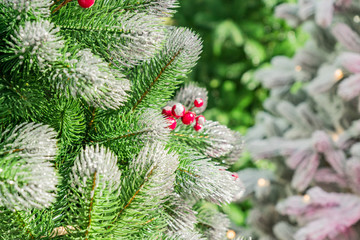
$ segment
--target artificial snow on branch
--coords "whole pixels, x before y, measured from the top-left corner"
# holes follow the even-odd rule
[[[182,82],[184,77],[188,74],[195,65],[199,57],[202,48],[201,41],[197,35],[185,28],[169,28],[167,30],[166,41],[160,53],[155,56],[150,62],[141,66],[135,68],[130,78],[136,88],[133,88],[133,96],[129,99],[133,104],[132,111],[141,108],[155,108],[157,109],[164,106],[176,89],[176,86]]]
[[[208,93],[206,89],[204,88],[199,87],[195,84],[194,83],[190,83],[188,84],[187,84],[182,88],[178,91],[174,98],[171,102],[170,102],[166,104],[170,106],[174,103],[182,103],[186,109],[190,109],[193,108],[194,100],[195,99],[200,97],[203,101],[203,106],[199,107],[193,109],[194,113],[199,114],[205,111],[208,101]]]
[[[136,0],[126,0],[128,1],[123,1],[121,2],[121,6],[125,11],[130,10],[142,13],[143,12],[154,15],[160,17],[168,17],[172,15],[175,12],[174,9],[178,4],[176,0],[140,0],[142,1]]]
[[[182,190],[189,189],[189,191],[181,191],[180,194],[187,198],[198,200],[205,199],[216,204],[220,204],[224,202],[229,203],[234,200],[240,198],[244,190],[242,184],[238,178],[238,176],[228,171],[222,166],[217,165],[209,159],[203,157],[195,152],[188,152],[180,169],[181,174],[179,174],[177,184]]]
[[[60,50],[64,47],[64,42],[60,36],[58,35],[59,29],[54,26],[54,24],[46,20],[41,20],[39,21],[26,21],[23,26],[20,26],[18,31],[17,29],[11,37],[12,41],[8,43],[9,47],[6,51],[6,54],[11,55],[7,57],[9,60],[13,58],[18,58],[19,60],[11,70],[12,71],[17,71],[23,64],[32,67],[35,63],[39,65],[40,69],[44,70],[45,67],[49,67],[61,58]]]
[[[142,61],[150,59],[160,48],[164,38],[164,30],[158,27],[160,23],[160,19],[154,16],[143,13],[139,13],[135,14],[131,13],[127,13],[120,16],[118,21],[122,31],[117,41],[110,53],[111,56],[119,66],[131,67],[141,62]]]
[[[9,209],[17,210],[21,210],[29,208],[42,208],[49,207],[55,201],[56,193],[56,189],[58,182],[58,177],[52,163],[56,154],[56,133],[49,127],[45,125],[33,123],[23,123],[12,128],[9,128],[2,132],[0,139],[0,206],[4,206]]]
[[[4,4],[6,7],[10,7],[15,10],[16,10],[20,13],[22,12],[29,13],[29,12],[36,16],[43,17],[49,17],[50,15],[50,11],[49,9],[53,2],[52,0],[30,0],[32,1],[26,0],[1,0],[0,3]]]
[[[152,229],[164,228],[167,224],[162,217],[165,213],[164,205],[165,205],[173,191],[175,178],[175,171],[178,166],[178,158],[177,154],[166,149],[164,145],[158,142],[154,142],[145,145],[140,152],[137,157],[133,159],[129,166],[130,171],[127,173],[127,177],[121,179],[122,189],[120,197],[121,199],[121,207],[115,219],[117,224],[114,230],[118,236],[128,237],[135,236],[142,236],[143,232]],[[157,234],[155,230],[152,234]]]
[[[66,214],[68,217],[70,226],[75,226],[76,230],[70,231],[73,234],[79,235],[79,239],[86,238],[99,238],[109,234],[109,229],[113,224],[109,219],[119,210],[120,181],[121,173],[117,165],[117,157],[111,152],[104,147],[97,146],[88,146],[82,151],[75,161],[70,176],[70,190],[68,195],[74,197],[68,201],[71,206]]]
[[[128,92],[130,89],[130,84],[123,74],[116,70],[109,68],[107,64],[98,57],[93,54],[88,48],[84,50],[80,50],[76,55],[76,58],[68,61],[68,67],[64,68],[56,69],[52,76],[52,80],[57,83],[57,88],[74,97],[81,97],[90,105],[98,107],[115,109],[120,107],[127,98]]]

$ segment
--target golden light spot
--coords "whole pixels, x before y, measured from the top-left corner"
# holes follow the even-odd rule
[[[257,185],[261,187],[265,187],[270,185],[270,182],[267,180],[263,178],[259,178],[257,182]]]
[[[341,127],[337,127],[336,130],[336,132],[330,132],[330,135],[333,141],[336,142],[338,141],[340,136],[344,131],[345,130]]]
[[[234,239],[236,236],[236,234],[234,230],[228,230],[226,235],[228,239]]]
[[[344,76],[343,71],[340,69],[336,69],[336,71],[334,73],[335,80],[337,81],[341,80]]]
[[[300,72],[302,69],[303,68],[299,65],[298,64],[295,68],[295,71]]]
[[[353,18],[353,20],[355,23],[359,23],[360,22],[360,18],[359,15],[355,15]]]
[[[339,134],[335,133],[333,133],[332,132],[331,137],[334,142],[337,142],[339,139]]]
[[[303,197],[303,202],[305,203],[309,203],[311,199],[311,197],[307,194],[306,193]]]

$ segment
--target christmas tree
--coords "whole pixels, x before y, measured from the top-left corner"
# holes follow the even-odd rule
[[[224,239],[229,223],[225,215],[219,212],[217,206],[231,201],[241,193],[242,186],[236,174],[227,171],[228,166],[238,159],[242,146],[239,134],[216,122],[207,120],[201,114],[207,106],[207,91],[193,84],[186,85],[177,91],[201,54],[201,40],[189,29],[164,26],[164,18],[171,16],[177,4],[175,0],[80,0],[76,1],[24,0],[0,0],[0,92],[0,237],[4,239]]]
[[[305,1],[299,0],[298,3],[280,5],[276,10],[276,15],[285,19],[293,26],[302,26],[309,34],[309,39],[303,48],[299,49],[293,58],[279,56],[272,59],[272,68],[259,70],[257,77],[266,88],[270,89],[270,96],[264,103],[265,111],[257,114],[257,124],[247,133],[248,148],[255,160],[266,159],[274,163],[276,171],[247,169],[238,174],[247,188],[246,195],[252,196],[254,207],[249,217],[249,222],[259,239],[302,240],[355,240],[360,239],[360,150],[359,138],[360,98],[360,2],[355,0],[315,0]]]

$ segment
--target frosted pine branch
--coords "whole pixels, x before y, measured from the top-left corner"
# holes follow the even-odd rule
[[[164,117],[164,116],[159,113],[158,111],[151,109],[142,109],[139,114],[141,115],[141,116],[138,122],[138,126],[141,126],[142,131],[146,132],[146,134],[141,138],[144,139],[150,139],[158,141],[161,140],[165,141],[168,139],[170,130],[168,127],[168,123]]]
[[[38,63],[41,69],[56,61],[61,57],[60,50],[64,45],[64,41],[57,34],[59,31],[59,29],[54,27],[54,24],[48,21],[44,20],[40,20],[39,22],[34,22],[26,21],[24,26],[20,26],[18,31],[15,31],[14,35],[10,37],[13,41],[8,43],[10,47],[10,51],[19,58],[21,65],[25,60],[29,61],[30,65],[35,61]]]
[[[175,0],[144,0],[138,1],[132,0],[134,1],[128,1],[126,6],[124,6],[124,9],[127,10],[130,8],[134,11],[141,13],[143,12],[160,17],[168,17],[175,12],[173,8],[177,7],[177,1]]]
[[[274,233],[276,237],[280,240],[295,240],[293,237],[297,229],[297,228],[284,221],[277,223],[273,228]]]
[[[237,138],[231,130],[225,126],[213,121],[207,120],[204,126],[204,135],[207,135],[208,137],[206,140],[209,146],[206,148],[205,153],[209,156],[213,158],[224,156],[230,153],[234,148],[234,143],[237,142]]]
[[[131,74],[130,79],[135,80],[137,89],[134,89],[133,96],[131,100],[133,105],[132,109],[133,111],[139,108],[154,108],[158,109],[166,104],[169,98],[175,90],[177,85],[182,82],[183,77],[190,72],[198,59],[201,51],[201,42],[198,36],[189,30],[182,28],[168,27],[166,35],[166,41],[162,46],[162,50],[149,62],[135,68],[135,71]]]
[[[255,159],[270,159],[276,166],[276,179],[272,181],[264,177],[259,183],[267,194],[267,198],[262,198],[255,192],[253,200],[255,206],[248,219],[253,224],[259,238],[289,240],[359,239],[359,200],[358,196],[360,171],[358,138],[360,130],[359,123],[359,98],[360,90],[359,63],[360,39],[357,14],[360,2],[348,0],[314,0],[300,1],[296,4],[278,6],[278,14],[296,25],[306,21],[302,29],[310,33],[311,38],[303,48],[297,51],[294,57],[281,66],[273,59],[273,68],[267,71],[268,75],[260,74],[265,87],[271,88],[270,99],[266,101],[265,108],[269,113],[259,114],[257,125],[249,134],[249,149]],[[255,173],[249,182],[254,185],[259,176]],[[284,65],[284,72],[278,71]],[[304,78],[297,78],[298,75],[307,76]],[[275,211],[273,203],[278,203]],[[244,173],[240,172],[239,177],[243,177]]]
[[[360,87],[358,87],[360,82],[360,75],[359,73],[350,76],[342,81],[339,86],[337,90],[337,94],[345,100],[347,101],[351,100],[356,97],[360,95]]]
[[[177,1],[175,0],[145,0],[144,2],[148,4],[148,12],[151,14],[153,14],[160,17],[169,17],[176,11],[172,9],[176,7],[177,7]]]
[[[167,236],[176,238],[176,235],[180,239],[185,239],[184,233],[189,232],[195,232],[194,227],[197,221],[196,219],[195,212],[191,208],[191,206],[186,203],[178,194],[174,194],[171,200],[171,204],[165,207],[168,213],[168,221],[167,219],[168,229]]]
[[[223,161],[227,164],[230,165],[232,165],[236,163],[239,159],[240,158],[243,151],[244,144],[245,144],[243,139],[239,132],[232,131],[233,136],[235,139],[236,140],[232,143],[233,145],[233,147],[231,151],[225,156]]]
[[[315,95],[320,93],[329,91],[337,82],[339,80],[337,76],[333,73],[339,68],[337,66],[329,65],[323,65],[319,70],[318,75],[317,77],[313,79],[311,83],[307,86],[307,90],[308,90],[310,94]]]
[[[122,158],[129,158],[128,160],[132,159],[139,149],[149,142],[158,142],[156,141],[166,142],[169,138],[169,134],[170,130],[166,121],[161,112],[153,109],[141,109],[135,114],[131,112],[125,115],[121,114],[113,116],[109,119],[99,119],[97,123],[97,132],[95,132],[91,135],[92,141],[104,144],[115,152],[119,156]]]
[[[233,173],[229,172],[223,167],[217,165],[209,160],[195,154],[192,156],[187,156],[192,159],[187,168],[191,170],[183,171],[187,176],[180,180],[179,186],[185,190],[180,193],[183,197],[198,200],[203,199],[217,204],[228,203],[241,197],[244,190],[242,184],[239,179],[237,179]]]
[[[298,68],[296,74],[299,75],[305,76],[305,79],[300,78],[296,80],[308,81],[317,74],[318,69],[323,63],[327,61],[327,57],[330,56],[328,52],[322,48],[318,48],[318,43],[312,40],[309,40],[302,49],[299,50],[295,55],[293,59],[295,63]],[[311,24],[307,25],[304,25],[304,28],[307,28],[307,31],[314,36],[315,36],[322,42],[324,46],[329,45],[329,48],[333,47],[334,43],[333,37],[329,34],[325,35],[318,31],[318,27]]]
[[[168,196],[173,189],[173,185],[175,180],[175,171],[178,166],[178,157],[175,153],[171,153],[166,150],[164,145],[160,143],[155,142],[155,143],[146,144],[136,158],[131,162],[130,167],[133,171],[139,174],[145,173],[145,179],[152,182],[149,184],[154,184],[154,188],[148,189],[147,193],[154,197],[159,197],[163,198]]]
[[[277,56],[272,59],[273,68],[267,68],[260,70],[255,74],[255,78],[262,82],[267,88],[274,88],[285,85],[290,84],[292,84],[295,80],[296,75],[295,64],[293,60],[288,58],[289,57],[281,56]]]
[[[342,52],[337,58],[335,63],[343,67],[348,71],[351,73],[360,73],[360,54],[352,52]]]
[[[56,133],[52,129],[45,125],[30,123],[24,123],[16,126],[13,130],[8,129],[1,134],[0,143],[0,153],[3,157],[0,160],[0,205],[13,209],[41,208],[48,207],[55,199],[56,186],[59,182],[54,168],[49,161],[54,160],[56,152]]]
[[[126,92],[130,90],[130,84],[123,74],[115,70],[110,69],[104,61],[95,55],[90,52],[90,50],[86,49],[80,51],[76,54],[76,58],[69,61],[69,68],[63,68],[55,69],[55,73],[52,75],[52,79],[57,83],[57,87],[74,97],[81,97],[92,106],[115,109],[119,108],[127,98],[128,93]]]
[[[149,15],[144,13],[139,13],[135,14],[131,13],[127,13],[119,16],[119,26],[123,32],[118,39],[118,45],[114,45],[114,49],[109,53],[116,61],[120,63],[121,67],[131,67],[137,64],[141,61],[147,60],[154,56],[154,55],[160,48],[164,38],[164,29],[160,26],[161,20],[153,15]]]
[[[118,168],[117,163],[117,158],[114,154],[104,147],[101,147],[98,145],[94,146],[87,146],[81,153],[77,158],[74,163],[70,177],[71,186],[79,191],[79,192],[84,194],[87,186],[87,180],[94,178],[94,174],[96,174],[95,183],[93,189],[99,192],[100,197],[102,196],[102,192],[106,189],[106,191],[111,192],[118,192],[119,195],[120,187],[120,179],[121,173]],[[98,189],[99,186],[102,189]],[[93,196],[94,192],[91,193]]]
[[[209,240],[213,240],[222,239],[226,234],[230,226],[230,221],[226,215],[222,213],[218,212],[217,213],[213,215],[213,216],[206,220],[203,217],[203,220],[205,220],[204,223],[210,223],[210,224],[212,227],[209,231],[205,233],[205,234]]]
[[[296,27],[300,24],[301,20],[298,15],[298,8],[297,4],[293,3],[284,3],[282,4],[281,4],[275,8],[275,16],[279,18],[285,19],[290,26],[292,27]]]
[[[1,0],[0,3],[2,3],[6,5],[4,6],[11,7],[19,12],[30,12],[36,16],[47,17],[51,16],[50,15],[50,7],[54,1],[50,0]]]
[[[191,31],[185,28],[170,28],[169,31],[167,40],[164,47],[164,54],[169,56],[173,56],[177,55],[176,59],[174,60],[173,64],[177,64],[181,66],[181,68],[177,69],[180,76],[185,76],[195,65],[197,61],[202,50],[202,43],[198,36]]]
[[[169,200],[174,188],[175,172],[178,166],[178,155],[167,150],[162,143],[147,143],[141,150],[137,157],[133,159],[129,166],[129,171],[126,177],[122,177],[122,191],[121,198],[122,202],[120,211],[116,218],[117,226],[113,231],[120,236],[130,238],[134,236],[138,236],[143,229],[143,225],[146,224],[147,229],[158,229],[164,225],[159,226],[157,219],[161,219],[166,213],[164,208]],[[127,221],[130,217],[131,221]],[[160,222],[164,222],[162,219]]]
[[[213,240],[224,239],[225,236],[227,231],[230,226],[230,221],[225,214],[219,212],[212,207],[205,204],[205,205],[198,207],[200,208],[195,208],[199,215],[197,215],[199,223],[205,227],[204,235],[206,236],[206,239]]]
[[[204,102],[203,106],[199,108],[193,108],[195,109],[191,110],[197,114],[201,113],[206,109],[208,101],[208,93],[206,89],[204,88],[199,87],[195,84],[194,83],[190,83],[185,86],[185,87],[181,88],[174,98],[173,101],[169,102],[167,105],[171,106],[175,103],[181,103],[185,106],[186,110],[194,107],[194,100],[197,98],[201,98]]]
[[[318,0],[316,3],[315,22],[320,26],[324,28],[329,27],[329,26],[332,22],[333,16],[333,14],[335,10],[333,1],[323,0]]]
[[[120,182],[121,172],[119,171],[117,157],[111,152],[103,146],[95,145],[97,146],[87,146],[76,159],[70,175],[70,186],[68,196],[72,197],[68,199],[69,207],[63,211],[70,212],[65,216],[70,220],[66,223],[76,228],[75,232],[81,239],[86,238],[98,239],[108,234],[113,223],[111,220],[118,210],[120,192],[121,188]]]
[[[179,231],[170,236],[165,236],[164,240],[204,240],[207,238],[204,238],[200,233],[193,231],[195,232],[192,232],[187,230],[185,231]]]

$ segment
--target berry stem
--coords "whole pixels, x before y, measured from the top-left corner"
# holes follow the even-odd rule
[[[61,4],[52,11],[52,14],[58,11],[59,10],[68,3],[72,1],[73,0],[64,0]]]

